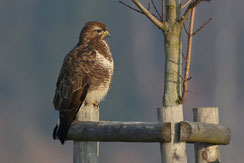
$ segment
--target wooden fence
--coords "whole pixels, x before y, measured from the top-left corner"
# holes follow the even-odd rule
[[[73,122],[68,135],[68,140],[74,140],[74,156],[73,154],[74,163],[97,163],[99,156],[99,146],[98,142],[157,142],[161,143],[161,148],[162,148],[169,143],[179,143],[183,142],[190,143],[195,143],[195,153],[196,163],[216,162],[220,161],[219,146],[217,145],[226,145],[230,143],[231,135],[230,129],[222,125],[218,124],[219,119],[218,114],[218,108],[214,107],[198,108],[193,109],[194,122],[182,121],[173,126],[171,122],[127,122],[105,121],[99,121],[98,119],[99,109],[92,106],[88,106],[80,111],[84,116],[79,117],[78,121]],[[180,157],[165,157],[162,153],[162,163],[177,162],[181,162]],[[179,137],[172,139],[173,132],[178,132]],[[160,113],[162,108],[158,109],[159,114],[163,114],[164,117],[168,114]],[[173,160],[163,160],[166,158],[173,158]],[[168,152],[167,154],[172,154]]]

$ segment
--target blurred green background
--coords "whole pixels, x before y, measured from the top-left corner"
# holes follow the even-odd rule
[[[0,162],[9,163],[15,162],[22,163],[31,163],[56,162],[63,163],[72,162],[72,142],[68,142],[62,147],[58,141],[54,141],[51,136],[53,128],[57,121],[58,113],[54,111],[52,103],[56,82],[64,57],[77,43],[80,31],[85,23],[92,20],[104,22],[108,27],[112,36],[109,40],[115,64],[115,72],[112,87],[105,100],[100,104],[101,120],[138,121],[156,121],[156,108],[162,105],[161,99],[163,90],[164,64],[163,34],[144,16],[132,11],[120,4],[115,0],[92,0],[88,1],[74,0],[70,1],[64,0],[55,0],[51,1],[43,0],[0,0],[0,111]],[[197,10],[195,27],[202,25],[209,17],[213,17],[213,21],[194,37],[191,70],[190,92],[184,105],[184,115],[186,120],[192,120],[192,107],[218,106],[220,111],[220,122],[229,126],[232,131],[232,141],[230,145],[221,147],[221,157],[224,162],[242,162],[243,150],[244,143],[242,139],[244,135],[243,119],[244,109],[242,104],[244,87],[243,63],[244,59],[243,51],[244,23],[243,18],[244,12],[243,8],[244,2],[240,0],[232,1],[224,0],[209,3],[202,3]],[[159,145],[146,143],[100,143],[100,163],[156,163],[160,162]],[[188,145],[188,157],[189,163],[194,163],[193,145]],[[186,36],[183,31],[183,46],[186,46]],[[142,4],[147,5],[148,0],[141,0]],[[123,0],[129,4],[134,6],[129,0]],[[156,4],[160,6],[160,0],[155,0]],[[150,11],[154,12],[152,6]]]

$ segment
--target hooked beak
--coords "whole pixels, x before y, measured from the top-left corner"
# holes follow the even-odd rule
[[[110,39],[110,32],[109,34],[108,30],[107,30],[103,33],[105,37],[109,37]]]

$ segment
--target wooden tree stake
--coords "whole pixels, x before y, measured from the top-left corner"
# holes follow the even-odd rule
[[[98,163],[99,151],[99,142],[83,141],[85,142],[75,141],[73,143],[73,162],[76,163]],[[94,108],[94,106],[92,105],[87,105],[87,106],[80,108],[79,112],[78,112],[76,120],[81,121],[99,121],[99,108]]]
[[[207,163],[212,162],[216,163],[220,162],[219,146],[217,145],[212,145],[205,143],[195,143],[195,157],[196,163]],[[194,121],[197,122],[205,122],[209,123],[218,124],[219,122],[218,108],[216,107],[204,107],[202,108],[194,108],[193,111]]]
[[[185,142],[180,142],[179,139],[179,134],[176,133],[180,133],[180,124],[179,122],[183,120],[183,112],[182,105],[175,105],[177,106],[165,107],[159,108],[158,111],[157,116],[158,114],[158,121],[169,122],[171,122],[171,142],[168,142],[160,144],[161,154],[162,163],[187,163],[186,150],[186,146]]]

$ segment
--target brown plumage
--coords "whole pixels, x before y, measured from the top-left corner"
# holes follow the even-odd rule
[[[55,128],[53,132],[53,137],[54,139],[58,138],[63,145],[66,136],[73,120],[74,120],[80,108],[84,105],[90,105],[94,103],[99,103],[104,97],[107,93],[111,85],[113,73],[113,61],[110,49],[105,39],[109,35],[108,31],[106,27],[103,23],[92,21],[94,22],[88,22],[82,30],[80,34],[79,41],[77,45],[67,55],[64,60],[62,68],[57,81],[55,95],[53,102],[55,108],[59,113],[59,123]]]

